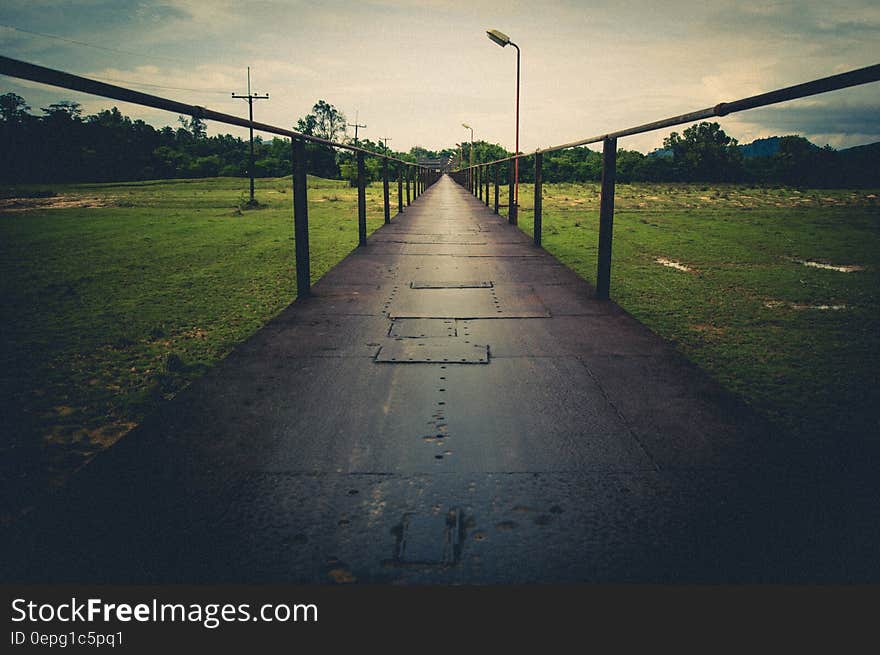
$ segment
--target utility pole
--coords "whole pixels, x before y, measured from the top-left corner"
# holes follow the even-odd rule
[[[358,115],[356,112],[356,120],[355,124],[346,124],[350,127],[355,127],[355,136],[354,141],[356,147],[358,144],[358,128],[365,128],[368,126],[364,124],[358,124]]]
[[[380,139],[383,141],[385,154],[387,155],[388,153],[388,149],[387,142],[393,140],[389,137],[381,137]]]
[[[247,77],[248,91],[247,95],[239,95],[232,93],[232,99],[244,99],[248,101],[249,109],[249,120],[253,124],[253,100],[269,99],[268,93],[261,95],[251,93],[250,76],[250,66],[247,69]],[[254,205],[254,152],[253,129],[252,125],[249,126],[250,140],[249,163],[250,189],[250,204]]]

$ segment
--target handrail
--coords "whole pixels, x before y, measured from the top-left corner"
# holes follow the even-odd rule
[[[497,164],[537,154],[543,154],[603,141],[607,139],[615,139],[683,124],[717,116],[721,117],[737,112],[859,85],[880,81],[880,63],[843,73],[729,102],[722,102],[710,107],[606,134],[594,136],[560,145],[537,149],[528,153],[518,153],[502,159],[475,164],[458,170],[465,171],[475,167]]]
[[[508,162],[508,223],[518,225],[518,206],[514,189],[515,168],[513,162],[534,155],[535,159],[535,180],[533,218],[533,239],[536,247],[542,247],[542,198],[542,170],[544,154],[597,142],[603,142],[596,285],[596,297],[607,301],[610,297],[614,198],[616,174],[617,139],[716,116],[725,116],[732,113],[868,83],[880,81],[880,63],[870,66],[745,98],[630,128],[546,148],[540,148],[530,153],[519,153],[489,162],[481,162],[452,172],[452,178],[489,206],[489,172],[494,172],[495,199],[494,213],[499,214],[499,189],[498,164]]]
[[[191,105],[107,83],[14,59],[0,55],[0,74],[132,103],[242,127],[251,127],[256,130],[287,137],[311,142],[382,158],[410,166],[425,168],[415,163],[406,161],[347,144],[343,144],[263,123],[256,122],[195,105]]]
[[[191,105],[18,60],[0,55],[0,74],[187,115],[257,130],[291,138],[294,230],[294,253],[298,299],[311,294],[310,257],[307,196],[308,191],[305,143],[310,142],[350,151],[356,153],[357,171],[358,247],[367,246],[366,171],[364,161],[365,156],[382,158],[384,221],[390,223],[389,171],[388,162],[393,161],[403,165],[397,167],[398,203],[399,213],[403,211],[403,185],[405,179],[407,207],[440,177],[430,168],[355,146],[339,143],[266,124],[244,119],[196,105]]]

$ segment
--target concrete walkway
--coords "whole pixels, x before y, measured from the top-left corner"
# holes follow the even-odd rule
[[[94,582],[433,582],[448,583],[635,581],[691,582],[836,580],[865,572],[843,568],[835,535],[840,524],[830,511],[820,477],[790,463],[790,451],[752,413],[615,304],[594,301],[592,288],[446,177],[314,285],[314,297],[294,303],[210,372],[82,472],[55,506],[38,513],[14,543],[6,579]]]

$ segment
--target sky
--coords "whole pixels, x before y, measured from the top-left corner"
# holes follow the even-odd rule
[[[358,135],[375,141],[388,136],[391,149],[406,150],[417,145],[436,150],[471,138],[462,122],[474,127],[474,137],[514,149],[516,51],[490,42],[484,31],[495,28],[509,35],[522,50],[520,147],[525,152],[624,128],[880,62],[880,4],[875,0],[726,1],[434,0],[258,0],[3,0],[0,10],[0,54],[246,117],[247,103],[229,96],[246,92],[246,67],[251,66],[252,91],[271,94],[269,100],[255,103],[255,120],[290,129],[321,98],[339,108],[351,121],[367,125]],[[840,148],[880,141],[880,82],[717,119],[726,132],[743,143],[771,135],[801,134],[818,144]],[[124,113],[156,125],[177,125],[177,115],[0,76],[0,93],[18,92],[38,114],[39,108],[64,99],[81,103],[85,115],[115,105]],[[619,147],[647,152],[661,146],[669,130],[621,139]],[[209,122],[209,133],[245,134],[237,128]]]

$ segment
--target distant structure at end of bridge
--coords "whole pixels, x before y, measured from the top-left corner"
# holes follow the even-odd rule
[[[445,173],[450,170],[452,163],[451,157],[443,157],[445,158],[433,159],[427,159],[421,158],[417,160],[417,165],[436,173]]]

